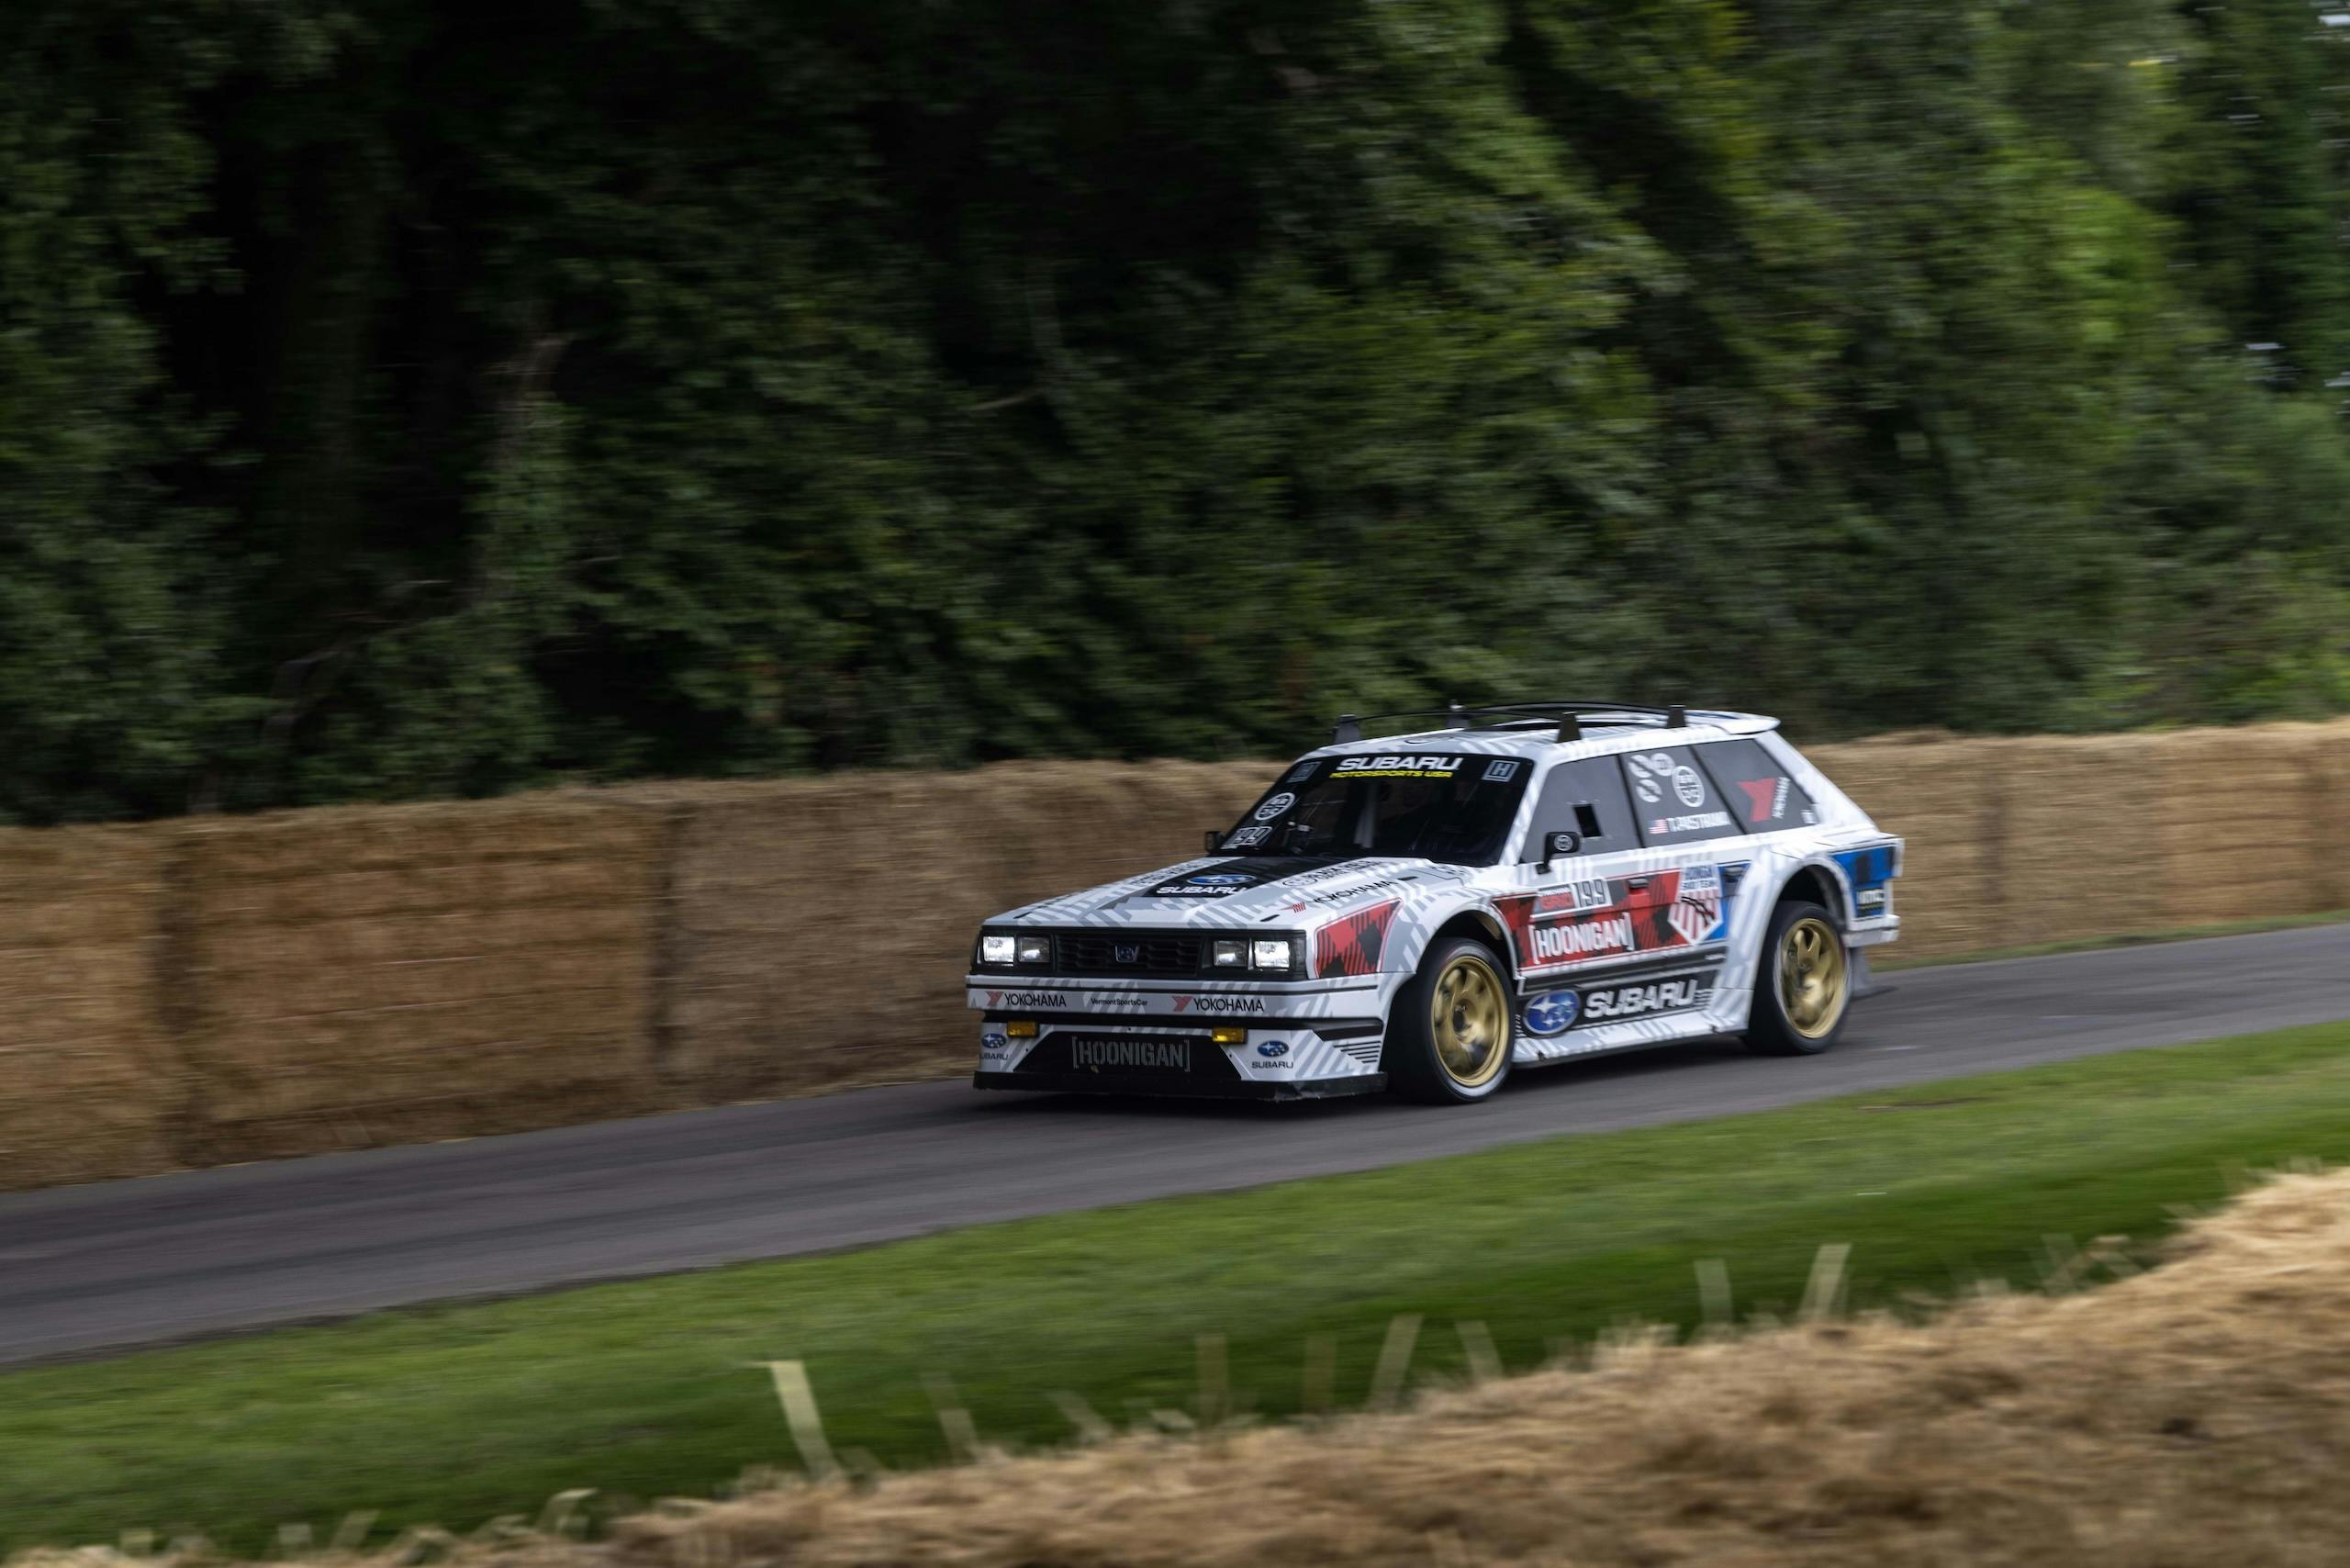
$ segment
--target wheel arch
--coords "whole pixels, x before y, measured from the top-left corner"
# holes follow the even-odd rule
[[[1832,860],[1808,859],[1797,865],[1781,885],[1773,902],[1773,908],[1792,899],[1806,899],[1826,909],[1840,932],[1850,924],[1849,900],[1843,879]]]
[[[1438,943],[1447,943],[1457,935],[1472,935],[1502,956],[1502,964],[1514,986],[1518,980],[1518,954],[1509,939],[1509,928],[1486,902],[1463,902],[1443,917],[1426,924],[1424,935],[1408,947],[1389,947],[1389,964],[1402,973],[1416,973]]]
[[[1501,958],[1505,969],[1506,978],[1514,987],[1518,978],[1516,957],[1503,923],[1494,912],[1482,905],[1472,905],[1457,911],[1435,925],[1410,958],[1406,971],[1415,973],[1428,953],[1444,941],[1461,936],[1472,937],[1486,943]]]

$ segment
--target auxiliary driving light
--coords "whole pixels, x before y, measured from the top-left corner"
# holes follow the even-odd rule
[[[1015,962],[1015,939],[1011,935],[986,935],[981,937],[980,959],[984,964],[1010,966]]]
[[[1253,942],[1253,966],[1260,969],[1288,970],[1292,965],[1292,945],[1287,938],[1259,939]]]
[[[1038,1025],[1034,1021],[1012,1021],[1005,1024],[1004,1030],[1007,1036],[1016,1038],[1033,1038],[1038,1034]]]
[[[1024,935],[1017,938],[1018,962],[1023,965],[1048,966],[1050,962],[1050,943],[1046,937]]]
[[[1221,1046],[1243,1045],[1247,1043],[1248,1031],[1245,1027],[1232,1026],[1217,1026],[1213,1028],[1211,1036],[1214,1044]]]
[[[1239,940],[1217,940],[1213,944],[1212,963],[1214,968],[1239,968],[1245,964],[1247,944]]]

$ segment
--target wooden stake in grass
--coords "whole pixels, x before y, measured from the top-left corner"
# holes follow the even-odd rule
[[[852,1479],[864,1483],[869,1483],[890,1473],[889,1468],[870,1450],[861,1447],[853,1447],[844,1450],[841,1457],[844,1467]]]
[[[1718,1258],[1698,1260],[1695,1264],[1704,1325],[1710,1329],[1729,1329],[1734,1324],[1732,1294],[1726,1262]]]
[[[823,1478],[836,1473],[839,1467],[823,1430],[818,1407],[803,1363],[796,1359],[762,1363],[769,1371],[789,1427],[807,1471],[811,1477]]]
[[[1305,1414],[1316,1415],[1327,1412],[1335,1401],[1336,1338],[1328,1334],[1309,1335],[1305,1342],[1301,1406]]]
[[[1114,1428],[1083,1398],[1072,1392],[1058,1391],[1048,1395],[1052,1403],[1078,1431],[1080,1440],[1089,1443],[1105,1440],[1114,1436]]]
[[[970,1463],[979,1457],[979,1446],[975,1422],[969,1411],[962,1403],[951,1379],[944,1374],[933,1374],[925,1379],[925,1384],[955,1463]]]
[[[1799,1313],[1799,1319],[1807,1322],[1822,1321],[1835,1315],[1842,1295],[1844,1269],[1851,1249],[1848,1243],[1827,1243],[1818,1248]]]
[[[1391,1409],[1399,1402],[1422,1318],[1419,1314],[1399,1314],[1391,1321],[1373,1374],[1368,1406],[1371,1409]]]
[[[279,1524],[276,1531],[275,1543],[277,1556],[290,1560],[308,1555],[315,1546],[312,1527],[305,1520]]]
[[[558,1492],[549,1498],[541,1514],[536,1528],[541,1534],[558,1536],[570,1534],[576,1520],[583,1532],[586,1521],[580,1506],[597,1494],[595,1488],[574,1488]]]
[[[1197,1402],[1199,1421],[1203,1427],[1214,1427],[1230,1415],[1229,1377],[1225,1338],[1222,1334],[1202,1334],[1196,1337],[1195,1350],[1198,1388]]]
[[[447,1530],[436,1526],[416,1526],[404,1530],[386,1550],[381,1561],[399,1568],[409,1568],[413,1565],[433,1561],[444,1560],[454,1553],[462,1544]]]
[[[330,1541],[330,1551],[336,1555],[356,1554],[363,1547],[377,1516],[376,1510],[359,1510],[347,1513],[336,1529]]]
[[[1455,1323],[1472,1382],[1482,1383],[1495,1380],[1505,1375],[1494,1338],[1483,1321],[1470,1320]]]

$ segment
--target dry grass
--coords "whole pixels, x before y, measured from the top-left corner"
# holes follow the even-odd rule
[[[1237,1568],[1300,1562],[1386,1564],[1572,1563],[1617,1568],[2034,1564],[2183,1568],[2340,1562],[2350,1518],[2350,1173],[2279,1179],[2188,1228],[2161,1266],[2081,1294],[1985,1297],[1926,1324],[1821,1321],[1679,1348],[1625,1335],[1580,1370],[1559,1370],[1434,1394],[1409,1410],[1287,1428],[1223,1428],[1200,1439],[1123,1436],[1071,1451],[867,1481],[786,1484],[719,1505],[681,1505],[621,1522],[601,1544],[509,1530],[423,1553],[532,1568],[696,1568],[935,1563],[984,1568],[1130,1564]],[[36,1553],[17,1568],[115,1568],[116,1552]]]

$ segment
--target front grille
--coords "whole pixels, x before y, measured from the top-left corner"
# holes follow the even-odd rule
[[[1195,976],[1200,970],[1201,938],[1190,935],[1108,933],[1063,934],[1057,935],[1057,973],[1080,976]]]

